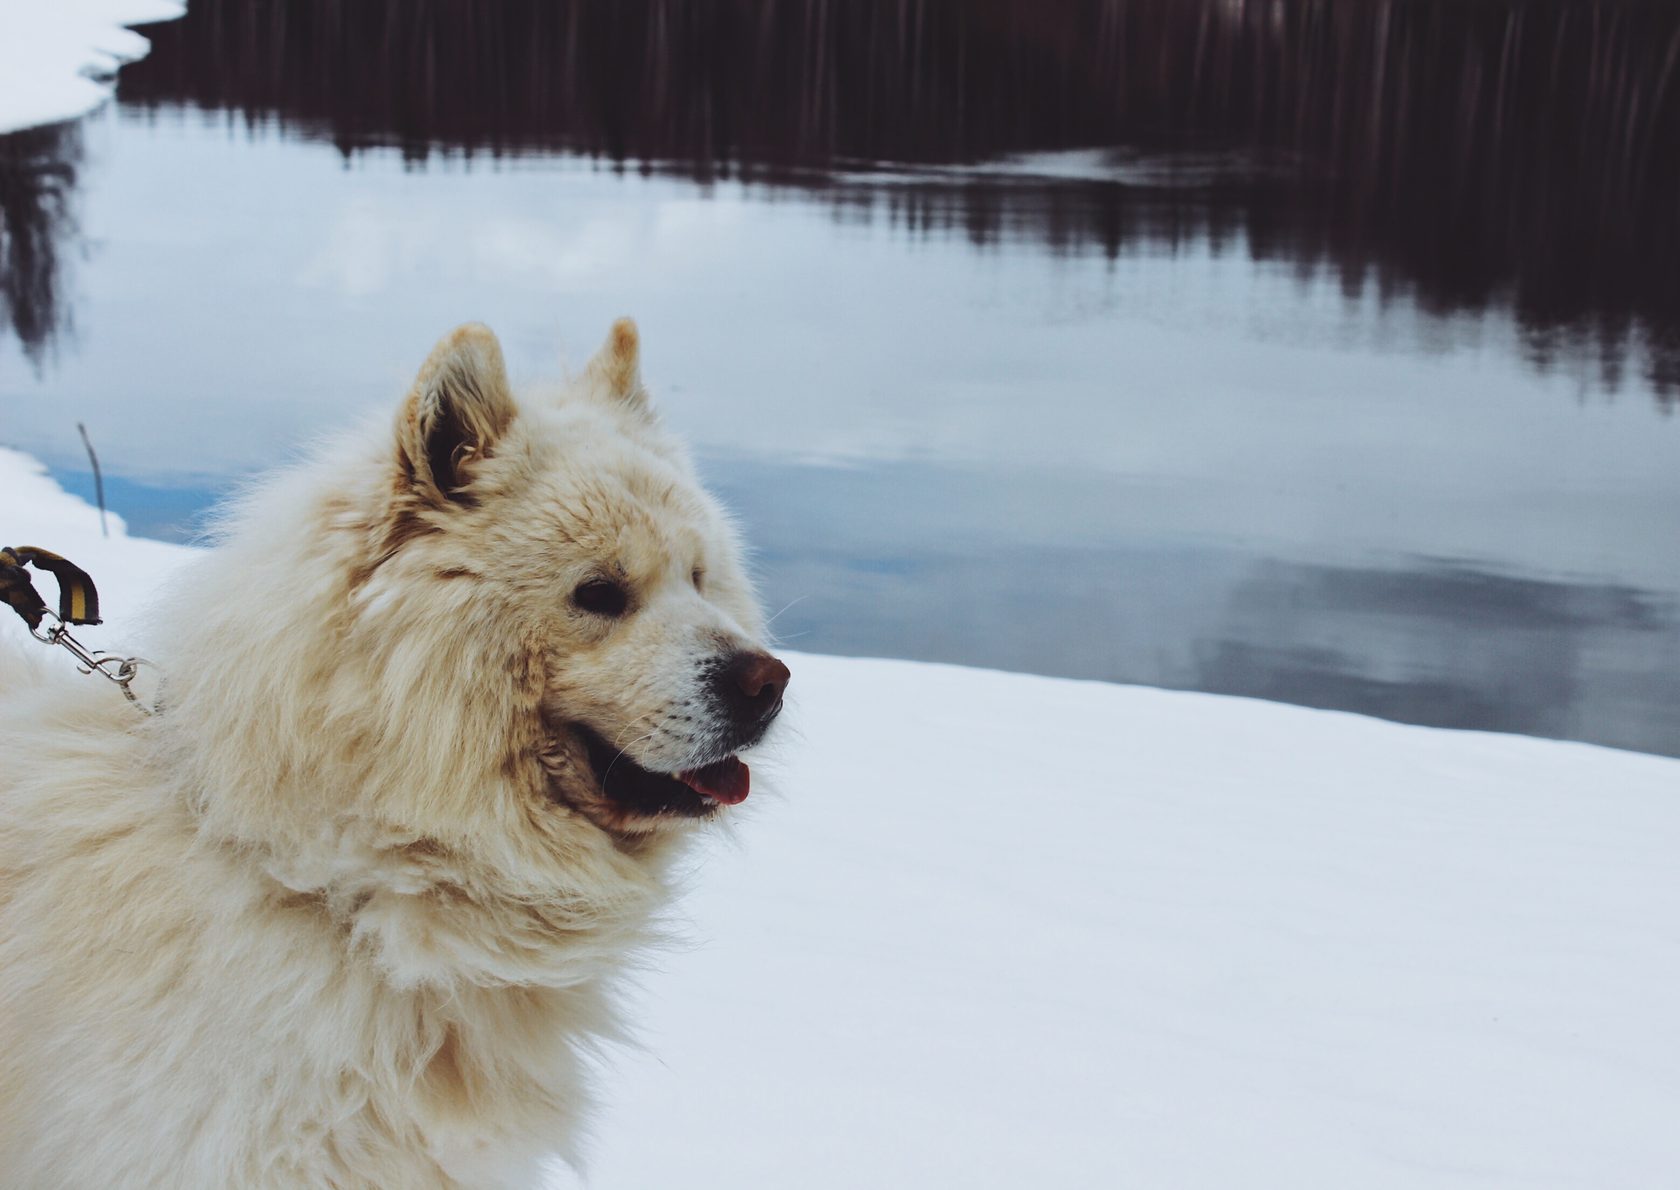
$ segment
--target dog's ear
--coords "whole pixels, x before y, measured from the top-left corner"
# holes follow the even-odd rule
[[[587,365],[585,375],[596,391],[607,398],[644,412],[649,410],[648,396],[641,380],[639,364],[639,336],[635,321],[622,316],[613,323],[606,341]]]
[[[493,333],[481,324],[466,324],[442,338],[426,360],[399,414],[397,430],[398,459],[404,474],[415,489],[435,501],[471,502],[466,490],[475,464],[489,455],[518,412],[508,385],[501,347]]]

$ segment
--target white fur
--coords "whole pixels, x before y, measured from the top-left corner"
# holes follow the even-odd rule
[[[712,759],[720,733],[700,676],[709,659],[758,644],[763,628],[728,524],[650,412],[636,372],[635,328],[621,322],[596,362],[557,400],[516,405],[489,332],[467,327],[440,343],[390,429],[364,435],[273,481],[246,499],[171,597],[154,652],[165,673],[162,714],[146,720],[101,685],[5,652],[0,659],[0,1184],[25,1190],[118,1186],[403,1188],[531,1185],[545,1156],[576,1157],[589,1048],[615,1033],[613,982],[655,927],[685,823],[628,822],[603,805],[567,723],[584,723],[652,771],[668,772]],[[581,613],[569,600],[576,584],[604,568],[625,577],[636,608],[619,621]],[[451,457],[434,449],[446,430],[461,439]]]

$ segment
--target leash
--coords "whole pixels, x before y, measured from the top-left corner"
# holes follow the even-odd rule
[[[67,631],[71,625],[96,625],[100,623],[97,589],[88,573],[57,554],[35,547],[24,547],[0,548],[0,601],[6,602],[24,621],[32,637],[44,643],[63,647],[76,658],[79,672],[100,674],[117,685],[127,700],[138,710],[149,717],[157,708],[146,705],[130,687],[140,668],[153,664],[140,657],[120,657],[86,647]],[[55,614],[33,587],[26,565],[52,574],[59,586],[59,607]]]

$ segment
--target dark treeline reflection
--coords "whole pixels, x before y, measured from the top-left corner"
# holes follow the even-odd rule
[[[1631,359],[1665,402],[1680,388],[1680,82],[1680,8],[1625,0],[1368,0],[898,0],[839,4],[818,0],[622,0],[613,4],[541,0],[194,0],[184,21],[152,28],[153,54],[120,77],[125,104],[230,109],[332,141],[345,152],[394,145],[416,162],[435,152],[506,154],[563,149],[694,175],[814,185],[836,169],[851,183],[834,197],[846,214],[881,210],[919,230],[960,230],[981,243],[1003,236],[1038,238],[1068,251],[1237,232],[1255,257],[1336,273],[1349,291],[1404,292],[1435,313],[1514,306],[1538,366],[1560,354],[1593,353],[1613,391]],[[969,166],[1024,152],[1125,145],[1149,155],[1193,149],[1265,164],[1243,176],[1112,171],[1054,186],[980,168],[856,194],[862,163]]]
[[[68,241],[74,222],[72,204],[81,152],[79,125],[61,124],[0,136],[0,326],[9,325],[17,336],[29,361],[38,366],[68,314],[60,294],[64,284],[60,248]]]

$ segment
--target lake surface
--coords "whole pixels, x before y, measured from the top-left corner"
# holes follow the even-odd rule
[[[1680,756],[1680,79],[1680,16],[1646,4],[942,3],[497,4],[196,0],[184,21],[150,28],[154,54],[121,75],[118,103],[82,122],[0,138],[0,440],[40,456],[68,487],[92,494],[78,420],[101,450],[109,502],[137,532],[181,537],[218,493],[347,422],[392,410],[437,335],[470,318],[499,330],[515,377],[538,379],[584,359],[620,312],[639,319],[654,397],[744,523],[777,632],[799,650],[908,657],[1250,695],[1424,723],[1567,737]]]

